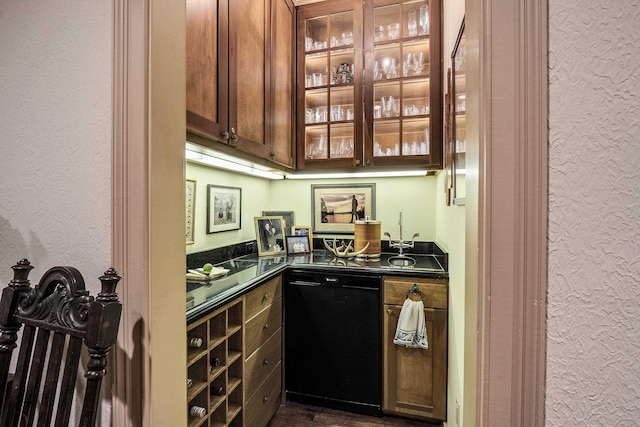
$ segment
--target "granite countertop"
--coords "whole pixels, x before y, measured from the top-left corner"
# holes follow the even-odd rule
[[[390,258],[397,257],[397,254],[383,253],[379,259],[375,260],[346,259],[338,258],[326,250],[315,250],[308,254],[281,256],[259,257],[255,254],[244,255],[215,265],[228,269],[229,274],[211,281],[186,281],[187,294],[187,323],[199,318],[214,309],[245,293],[290,268],[297,267],[309,269],[334,269],[338,271],[390,275],[396,275],[431,278],[436,279],[448,279],[447,260],[445,255],[425,254],[406,254],[416,261],[413,266],[396,266],[389,263]]]

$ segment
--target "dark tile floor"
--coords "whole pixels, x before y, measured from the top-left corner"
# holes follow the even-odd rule
[[[324,408],[304,405],[290,402],[280,407],[268,427],[382,427],[442,426],[442,423],[430,423],[391,417],[374,417],[356,414]]]

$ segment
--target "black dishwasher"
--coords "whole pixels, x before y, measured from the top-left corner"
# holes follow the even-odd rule
[[[381,301],[382,279],[380,275],[337,273],[331,271],[290,269],[285,289],[285,388],[287,400],[372,415],[381,416],[382,388],[382,335]]]

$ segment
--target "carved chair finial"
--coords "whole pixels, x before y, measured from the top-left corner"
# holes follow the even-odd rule
[[[121,279],[116,270],[111,266],[102,276],[98,277],[102,284],[101,291],[97,296],[96,301],[106,302],[111,301],[118,301],[118,296],[116,290],[117,285]]]
[[[12,268],[14,271],[14,277],[10,282],[9,286],[14,287],[21,287],[30,286],[28,278],[30,271],[34,268],[26,258],[24,258],[19,261]]]

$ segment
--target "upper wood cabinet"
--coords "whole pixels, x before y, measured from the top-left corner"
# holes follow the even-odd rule
[[[192,142],[235,154],[239,151],[249,156],[268,160],[287,167],[293,167],[292,143],[293,125],[293,68],[292,63],[294,7],[290,0],[187,0],[187,131]]]
[[[442,111],[441,0],[367,0],[344,0],[318,3],[299,7],[297,14],[297,84],[298,88],[297,103],[297,164],[299,169],[356,169],[360,167],[395,168],[399,166],[442,168]]]

